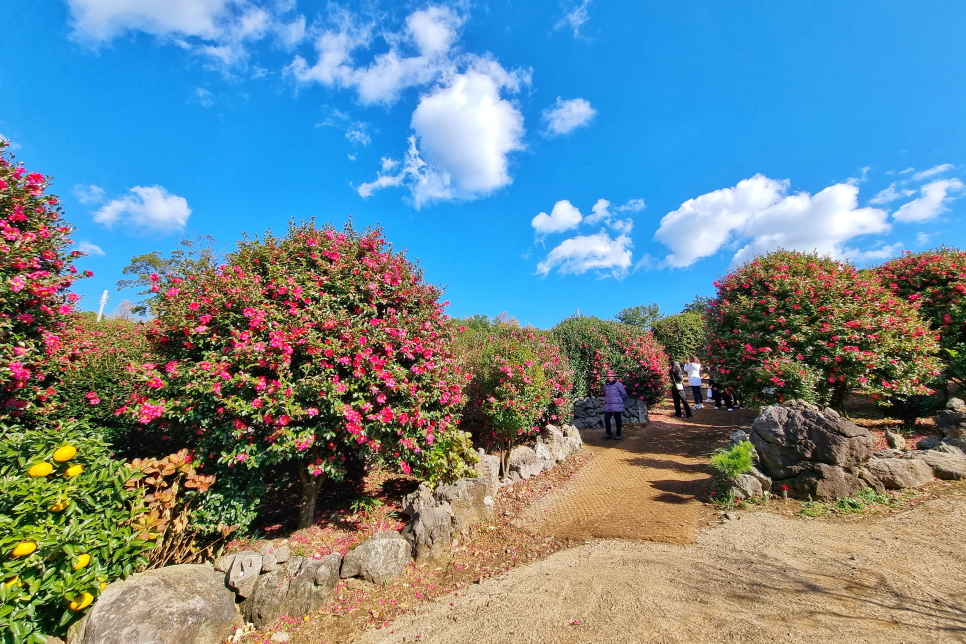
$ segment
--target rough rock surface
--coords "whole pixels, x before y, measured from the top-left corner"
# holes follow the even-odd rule
[[[521,479],[526,479],[539,474],[543,471],[543,464],[538,460],[534,450],[526,446],[517,446],[511,450],[508,460],[508,469],[510,473],[517,472]]]
[[[487,518],[491,507],[485,503],[488,496],[488,483],[483,477],[473,479],[462,479],[451,485],[439,485],[434,492],[434,496],[439,505],[448,504],[452,512],[452,528],[453,532],[464,534],[472,527]]]
[[[966,479],[966,457],[943,451],[935,450],[928,450],[926,451],[915,451],[910,454],[911,458],[919,459],[926,463],[932,470],[933,473],[937,478],[947,480],[961,480]]]
[[[935,418],[936,427],[945,437],[956,439],[966,439],[966,402],[958,398],[953,398],[948,401],[945,409],[939,412]]]
[[[262,556],[252,551],[244,551],[236,554],[232,562],[227,575],[227,583],[241,598],[248,598],[254,590],[262,565]]]
[[[908,449],[907,443],[904,437],[887,429],[885,433],[888,444],[890,448],[902,451],[907,451]]]
[[[864,465],[872,474],[878,480],[888,489],[914,488],[925,484],[933,480],[932,468],[923,460],[902,458],[888,459],[872,458]]]
[[[737,477],[732,484],[732,488],[736,498],[743,499],[758,497],[762,496],[763,490],[761,483],[757,478],[748,474],[744,474]]]
[[[272,627],[282,614],[298,618],[316,611],[334,589],[339,577],[341,557],[337,552],[320,559],[297,557],[288,557],[273,570],[261,575],[252,596],[240,604],[245,620],[253,622],[256,628],[260,630]],[[274,558],[276,553],[267,553]]]
[[[72,629],[71,644],[220,644],[232,635],[234,626],[239,622],[239,614],[235,602],[235,593],[225,586],[225,575],[208,566],[200,565],[177,565],[135,574],[123,581],[114,582],[107,587],[77,629]]]
[[[290,582],[302,564],[302,557],[294,557],[270,571],[260,575],[254,589],[251,594],[241,605],[241,609],[246,621],[253,622],[257,629],[264,629],[273,626],[283,612],[285,599],[289,590]]]
[[[403,572],[411,560],[412,545],[399,533],[394,531],[377,532],[369,539],[347,553],[341,565],[340,576],[344,578],[359,576],[373,583],[380,584],[393,579]]]
[[[573,419],[572,424],[578,429],[603,428],[603,397],[582,397],[575,400],[573,406]],[[648,411],[645,402],[627,396],[624,401],[625,410],[622,416],[623,422],[649,423]]]
[[[858,468],[847,470],[843,468],[820,463],[811,463],[794,478],[773,481],[775,485],[787,485],[789,495],[798,498],[811,498],[825,500],[850,497],[869,486],[868,482],[862,479]]]
[[[419,562],[435,559],[451,548],[452,540],[454,515],[450,505],[445,503],[431,507],[424,507],[413,516],[403,529],[402,536],[407,544],[409,550]],[[342,577],[355,576],[346,574],[344,564]],[[346,562],[353,552],[346,556]]]

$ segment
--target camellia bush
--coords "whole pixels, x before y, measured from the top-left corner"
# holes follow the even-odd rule
[[[234,505],[234,515],[222,521],[242,524],[251,518],[251,504],[258,499],[249,493],[266,467],[291,461],[303,486],[298,527],[312,525],[318,492],[324,482],[341,480],[355,465],[376,463],[433,481],[460,478],[474,461],[468,436],[456,426],[463,404],[463,378],[449,352],[452,331],[438,301],[442,291],[424,281],[420,270],[386,242],[378,229],[364,233],[308,223],[291,224],[284,238],[270,235],[240,243],[224,265],[183,276],[151,275],[156,298],[149,305],[157,317],[148,335],[161,360],[140,366],[131,374],[141,385],[125,410],[145,426],[157,425],[179,446],[192,449],[203,462],[218,463],[217,480],[198,512],[216,513]]]
[[[875,397],[930,393],[926,384],[939,373],[936,338],[920,317],[914,305],[888,291],[871,275],[860,274],[853,266],[814,254],[778,250],[748,262],[715,283],[719,295],[709,308],[708,321],[711,338],[708,359],[725,385],[736,387],[747,399],[765,403],[797,398],[840,407],[851,393],[860,391]]]
[[[668,358],[651,333],[634,326],[590,317],[579,317],[575,316],[562,321],[552,329],[551,336],[567,357],[574,372],[573,397],[602,396],[607,369],[613,369],[625,387],[628,395],[643,400],[649,405],[656,403],[668,389]]]
[[[470,376],[465,392],[467,400],[460,427],[471,432],[475,443],[488,448],[499,447],[506,456],[512,447],[538,433],[544,424],[568,422],[572,413],[569,395],[573,385],[573,371],[557,346],[543,333],[531,327],[521,328],[516,324],[498,320],[494,325],[484,329],[464,327],[459,342],[463,368]]]
[[[692,355],[702,356],[706,350],[708,338],[707,333],[707,326],[703,314],[696,312],[684,312],[678,314],[665,317],[654,323],[652,330],[655,338],[664,348],[666,353],[675,360],[685,361]]]
[[[939,356],[945,366],[943,377],[966,380],[966,252],[958,249],[942,247],[937,249],[916,253],[907,252],[873,270],[884,286],[897,296],[918,305],[921,316],[939,337],[941,350]]]

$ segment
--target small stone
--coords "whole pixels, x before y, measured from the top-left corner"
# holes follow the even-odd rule
[[[887,429],[885,433],[888,445],[892,448],[898,450],[905,451],[909,449],[906,441],[904,437]]]
[[[270,553],[262,556],[262,561],[261,572],[263,573],[270,572],[276,569],[278,565],[277,559],[275,553]]]
[[[275,549],[275,553],[276,562],[280,564],[287,562],[291,556],[291,552],[289,546],[283,545]]]
[[[723,515],[724,520],[735,520],[739,518],[739,515],[735,513],[731,512],[728,512]]]
[[[225,555],[218,558],[215,563],[214,566],[216,570],[227,573],[230,569],[231,565],[235,558],[236,554],[231,554],[229,555]]]
[[[249,597],[254,590],[261,569],[262,559],[260,555],[252,551],[244,551],[236,555],[228,572],[227,585],[235,590],[240,597],[245,598]]]
[[[281,631],[272,634],[270,638],[270,642],[278,642],[282,643],[290,641],[290,635],[286,632]]]
[[[345,555],[341,565],[340,576],[344,578],[359,576],[373,583],[380,584],[394,579],[403,573],[411,560],[412,546],[400,533],[392,531],[385,531],[374,535]],[[450,536],[448,530],[445,535]]]

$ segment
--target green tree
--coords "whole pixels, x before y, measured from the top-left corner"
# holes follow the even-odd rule
[[[683,308],[682,313],[698,313],[704,315],[707,311],[709,306],[713,302],[714,298],[706,296],[702,296],[698,295],[689,303]]]
[[[136,276],[132,278],[119,280],[116,285],[118,291],[130,288],[139,288],[136,294],[143,297],[128,310],[135,315],[144,315],[150,313],[152,303],[156,296],[151,288],[154,283],[152,276],[164,275],[182,277],[201,272],[214,267],[223,259],[223,254],[215,248],[216,239],[209,235],[200,235],[194,238],[184,238],[179,241],[174,249],[166,256],[159,251],[154,251],[133,257],[130,264],[122,269],[122,274]]]
[[[676,360],[685,361],[692,355],[703,355],[706,351],[708,338],[705,317],[702,313],[687,311],[682,313],[665,317],[655,323],[652,331],[656,339],[662,345],[669,356]]]
[[[663,317],[660,311],[660,307],[656,302],[648,305],[640,305],[623,309],[615,315],[615,319],[623,323],[640,327],[646,330],[650,330],[656,322]]]

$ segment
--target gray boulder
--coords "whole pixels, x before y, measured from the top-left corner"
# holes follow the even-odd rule
[[[255,627],[260,630],[272,627],[284,611],[285,598],[289,590],[291,580],[299,569],[302,563],[302,557],[295,557],[282,564],[277,566],[271,571],[260,575],[254,589],[251,594],[241,605],[241,609],[246,621],[254,623]]]
[[[541,432],[537,440],[539,444],[545,445],[553,460],[557,462],[565,460],[570,454],[570,445],[566,442],[564,434],[559,429],[552,425],[547,425]]]
[[[501,466],[500,457],[493,455],[487,455],[482,449],[478,449],[479,461],[476,466],[476,469],[479,474],[479,478],[483,479],[486,483],[488,496],[496,496],[500,485],[500,470]]]
[[[943,451],[933,450],[917,451],[910,453],[910,458],[920,459],[927,464],[932,470],[933,475],[940,479],[949,480],[961,480],[966,479],[966,457]]]
[[[135,574],[125,580],[109,584],[83,620],[71,631],[70,644],[220,644],[232,635],[234,628],[240,621],[234,593],[225,586],[225,574],[205,565],[176,565]]]
[[[403,573],[411,560],[412,545],[399,533],[394,531],[385,531],[377,533],[348,553],[343,559],[340,572],[341,578],[360,577],[375,584],[381,584],[391,580]]]
[[[240,605],[246,620],[254,623],[256,628],[262,630],[272,627],[282,614],[294,617],[299,617],[315,612],[331,593],[338,581],[341,561],[341,557],[337,552],[318,559],[297,557],[289,557],[273,570],[260,576],[252,596]]]
[[[226,573],[228,572],[236,555],[234,553],[229,555],[224,555],[220,557],[215,561],[214,568],[219,571]]]
[[[538,436],[534,449],[537,459],[541,462],[543,471],[547,471],[553,468],[556,463],[556,460],[547,446],[542,441]]]
[[[964,458],[966,458],[966,451],[961,447],[955,445],[951,443],[943,443],[936,447],[936,450],[942,452],[950,454]]]
[[[572,424],[564,425],[561,429],[563,433],[566,438],[576,439],[578,442],[578,444],[582,444],[582,438],[579,431],[577,427]]]
[[[957,439],[966,439],[966,402],[958,398],[953,398],[948,401],[945,409],[939,412],[935,417],[936,428],[946,437]]]
[[[427,507],[419,511],[403,528],[402,536],[405,540],[410,552],[414,554],[417,561],[421,562],[435,559],[451,548],[452,541],[453,525],[454,514],[449,504],[442,504],[435,507]],[[355,576],[346,574],[344,563],[342,577]],[[355,552],[351,551],[345,561]]]
[[[888,444],[890,448],[902,451],[905,451],[909,449],[906,441],[904,437],[887,429],[885,433]]]
[[[770,492],[772,487],[773,480],[755,467],[751,467],[753,468],[746,474],[756,479],[760,485],[763,492]]]
[[[425,483],[420,483],[418,489],[414,492],[403,497],[402,504],[402,512],[411,517],[416,516],[421,510],[438,506],[438,502],[434,496],[432,488]]]
[[[783,405],[773,405],[765,408],[752,424],[750,430],[750,439],[756,450],[764,473],[777,480],[792,478],[807,473],[810,477],[823,470],[812,465],[821,464],[841,468],[848,468],[862,463],[871,456],[874,448],[871,433],[843,418],[833,410],[818,411],[814,405],[800,401],[792,401]]]
[[[810,498],[824,500],[851,497],[869,485],[859,477],[860,472],[820,463],[809,463],[805,468],[800,470],[796,476],[788,479],[774,481],[774,485],[787,485],[789,495],[798,498]]]
[[[508,469],[510,473],[517,472],[521,479],[526,479],[539,474],[543,471],[543,467],[532,448],[525,446],[517,446],[511,450],[508,460]]]
[[[743,499],[759,497],[763,495],[763,489],[760,481],[756,478],[748,474],[744,474],[737,477],[732,483],[732,488],[736,498]]]
[[[872,458],[865,464],[865,468],[888,489],[914,488],[925,484],[933,480],[932,468],[923,460],[910,458],[884,459]]]
[[[904,452],[898,449],[889,448],[885,449],[878,450],[873,453],[873,458],[900,458],[904,456]]]
[[[737,445],[741,443],[750,441],[750,437],[748,433],[743,430],[739,429],[731,434],[730,439],[730,443],[733,445]]]
[[[227,583],[230,588],[234,589],[241,598],[248,598],[254,590],[262,565],[262,556],[252,551],[244,551],[236,554],[232,562],[227,575]]]
[[[481,478],[462,479],[451,485],[439,485],[433,493],[438,505],[448,504],[452,513],[452,532],[465,534],[472,527],[488,518],[490,510],[485,501],[488,496],[488,485],[486,480]]]

